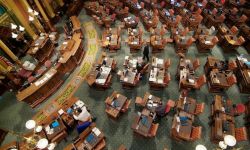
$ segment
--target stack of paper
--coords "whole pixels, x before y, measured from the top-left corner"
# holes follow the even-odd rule
[[[99,136],[101,133],[99,129],[95,127],[92,129],[92,130],[96,136]]]

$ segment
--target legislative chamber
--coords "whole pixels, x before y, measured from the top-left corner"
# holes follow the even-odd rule
[[[250,0],[244,0],[0,0],[0,150],[250,150]]]

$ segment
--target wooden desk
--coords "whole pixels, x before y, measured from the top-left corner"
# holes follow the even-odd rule
[[[198,39],[197,48],[199,52],[210,52],[214,47],[217,43],[215,43],[214,44],[213,39],[217,37],[209,35],[208,35],[202,35],[198,36]]]
[[[160,69],[158,68],[152,68],[150,72],[149,80],[150,88],[153,89],[157,89],[155,90],[161,89],[166,87],[170,81],[170,75],[168,72],[167,74],[165,68]]]
[[[48,140],[51,142],[58,142],[65,138],[67,135],[66,129],[67,131],[67,129],[63,122],[61,118],[56,118],[58,119],[54,120],[53,121],[46,125],[44,125],[45,127],[44,131]],[[54,123],[57,122],[58,124],[58,126],[53,128],[54,127],[51,127],[53,122]],[[49,130],[53,130],[52,132]]]
[[[141,49],[144,42],[143,43],[142,36],[142,32],[138,31],[141,29],[133,29],[129,28],[128,31],[129,36],[128,39],[128,44],[130,48],[130,52],[132,53],[133,52],[137,52]]]
[[[112,93],[112,95],[105,100],[106,108],[106,113],[111,116],[111,117],[116,118],[119,116],[122,111],[122,109],[124,109],[125,104],[129,101],[127,97],[118,93],[116,91]]]
[[[166,65],[167,61],[170,61],[170,59],[168,60],[160,59],[162,58],[153,57],[152,60],[152,64],[151,64],[153,68],[166,69],[168,68],[166,68],[167,66]]]
[[[235,124],[232,122],[222,118],[219,118],[219,116],[213,119],[213,124],[211,128],[211,139],[213,142],[218,143],[219,141],[223,141],[224,140],[224,136],[226,135],[230,135],[235,136]],[[224,128],[227,126],[227,129]],[[225,125],[225,126],[223,125],[224,123]]]
[[[87,77],[87,81],[90,86],[93,86],[97,88],[107,89],[108,88],[111,86],[111,79],[112,77],[111,72],[111,68],[103,66],[101,66],[100,69],[94,68],[92,70]]]
[[[175,42],[175,46],[177,54],[178,53],[186,53],[188,49],[191,45],[194,41],[194,39],[192,39],[192,42],[192,43],[188,43],[188,40],[193,37],[191,36],[181,36],[177,34],[174,38]]]
[[[68,15],[66,16],[70,16],[69,17],[74,15],[78,16],[78,15],[80,12],[84,4],[82,0],[75,0],[69,4],[66,14]]]
[[[149,110],[153,112],[155,111],[156,107],[157,107],[162,104],[161,98],[158,97],[153,95],[148,92],[146,92],[143,98],[143,102],[144,102],[142,105],[142,106],[147,108]]]
[[[135,114],[133,122],[131,127],[134,132],[145,137],[149,137],[150,135],[150,130],[152,126],[153,122],[153,118],[150,113],[141,113],[140,116],[137,112],[137,114]]]
[[[110,30],[108,29],[107,29],[103,32],[102,37],[102,47],[108,48],[111,51],[115,51],[119,49],[120,49],[120,45],[121,41],[120,36],[120,30],[116,28]]]
[[[176,73],[177,78],[179,81],[179,85],[180,87],[178,88],[183,89],[195,89],[196,83],[197,85],[197,80],[195,76],[195,73],[192,60],[188,59],[185,59],[181,58],[178,66],[177,75]]]
[[[228,99],[224,101],[222,98],[223,97],[219,95],[215,95],[214,100],[211,106],[211,114],[212,116],[216,114],[217,113],[224,113],[231,116],[234,116],[234,113],[232,100]]]
[[[46,36],[41,36],[34,40],[31,45],[29,51],[28,49],[27,54],[29,54],[36,58],[39,62],[44,62],[49,58],[50,58],[53,52],[55,47],[53,43],[48,36],[49,35],[44,35]]]
[[[103,131],[102,133],[96,126],[95,128],[95,124],[92,123],[88,128],[84,130],[74,142],[63,149],[66,150],[70,150],[75,149],[80,150],[84,149],[91,150],[100,150],[104,148],[106,144],[105,143]]]
[[[143,9],[137,1],[137,3],[133,3],[135,2],[129,0],[125,0],[123,3],[127,6],[129,7],[130,12],[137,16],[138,16],[141,10]]]
[[[98,65],[108,67],[112,69],[112,71],[115,71],[117,63],[115,59],[107,56],[101,56],[98,61],[97,63]]]
[[[85,52],[82,46],[82,44],[81,33],[74,33],[72,39],[64,42],[66,43],[62,45],[61,48],[61,56],[58,61],[58,70],[63,73],[71,72],[72,71],[79,65],[82,60],[84,56]]]
[[[177,117],[179,116],[175,115],[173,119],[172,127],[171,131],[172,137],[178,140],[182,140],[189,141],[191,139],[192,125],[192,121],[188,119],[185,124],[185,126],[183,125],[181,125],[181,123],[177,121]]]
[[[233,74],[232,73],[228,73],[224,72],[225,71],[220,72],[216,69],[213,69],[210,73],[210,75],[208,77],[208,83],[209,91],[212,92],[216,92],[214,93],[221,92],[221,90],[223,90],[227,89],[232,86],[228,82],[227,78],[231,76],[233,76]]]
[[[105,13],[103,8],[102,10],[98,2],[94,1],[88,1],[90,2],[86,2],[84,3],[84,7],[85,9],[87,14],[91,16],[94,15],[99,16],[97,17],[101,17],[103,12],[104,13]]]
[[[133,17],[129,16],[129,17],[124,18],[125,26],[127,28],[134,28],[132,29],[136,28],[139,22],[138,20],[137,20]]]
[[[63,75],[53,68],[50,68],[46,73],[33,83],[23,90],[18,92],[16,96],[19,101],[23,101],[27,103],[32,107],[34,107],[41,103],[43,101],[48,97],[54,92],[58,89],[58,88],[63,82],[62,78],[63,76]]]
[[[135,72],[131,70],[124,70],[122,73],[121,71],[120,80],[121,81],[123,86],[130,86],[135,87],[139,81],[139,75]]]
[[[223,61],[218,59],[218,58],[210,56],[208,56],[207,59],[207,61],[204,67],[205,73],[206,75],[210,75],[208,74],[212,71],[211,70],[215,69],[222,70],[226,70],[223,68],[226,68],[226,63]]]
[[[237,63],[238,68],[236,72],[236,77],[237,75],[238,82],[240,89],[241,92],[244,93],[250,93],[250,70],[247,64],[246,66],[246,63],[249,62],[249,58],[245,55],[240,55],[242,56],[237,56],[236,61],[236,65]]]
[[[158,35],[152,35],[150,38],[150,43],[153,49],[152,48],[152,52],[162,52],[160,51],[164,50],[165,46],[165,40],[162,36]]]
[[[72,21],[73,27],[73,32],[76,33],[74,32],[78,33],[82,33],[80,20],[76,17],[78,16],[71,16],[70,19],[71,23]]]
[[[128,56],[125,56],[125,59],[123,65],[124,67],[132,69],[134,71],[140,72],[141,70],[146,64],[143,59],[142,57],[136,57],[136,58]]]
[[[188,97],[183,97],[185,98],[180,98],[177,102],[177,106],[176,106],[178,110],[181,110],[191,114],[194,114],[195,113],[196,105],[196,100],[192,98]]]
[[[157,15],[155,14],[150,14],[150,12],[148,12],[145,8],[144,10],[140,12],[140,16],[142,20],[142,22],[146,30],[149,31],[150,28],[156,28],[158,24],[159,19]]]

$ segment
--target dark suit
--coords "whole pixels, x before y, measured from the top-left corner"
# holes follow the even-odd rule
[[[147,44],[144,48],[143,54],[143,58],[144,60],[146,56],[147,60],[148,62],[149,60],[149,46]]]

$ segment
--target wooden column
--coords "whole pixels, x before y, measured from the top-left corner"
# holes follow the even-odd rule
[[[21,66],[21,61],[17,58],[19,57],[15,56],[15,54],[4,44],[2,40],[0,40],[0,46],[5,53],[15,62],[20,66]]]
[[[40,0],[34,0],[35,3],[38,8],[40,13],[41,13],[42,16],[45,21],[45,22],[48,26],[52,32],[56,31],[55,27],[52,25],[49,19],[43,9],[39,1]]]
[[[2,1],[11,11],[12,12],[13,12],[16,17],[17,19],[18,17],[18,19],[29,35],[34,39],[37,37],[36,33],[34,32],[32,28],[29,24],[28,18],[25,18],[25,17],[21,11],[20,11],[18,6],[15,4],[14,0],[4,0]]]
[[[56,0],[57,3],[62,7],[64,4],[63,0]]]
[[[42,0],[42,1],[44,4],[46,8],[47,12],[50,17],[50,18],[54,18],[55,16],[54,10],[53,9],[50,5],[47,0]]]
[[[28,0],[22,0],[20,1],[23,6],[27,12],[30,16],[34,17],[34,19],[33,23],[35,27],[40,31],[38,32],[45,32],[44,28],[43,27],[37,18],[37,17],[28,13],[28,8],[31,8],[27,1]]]

